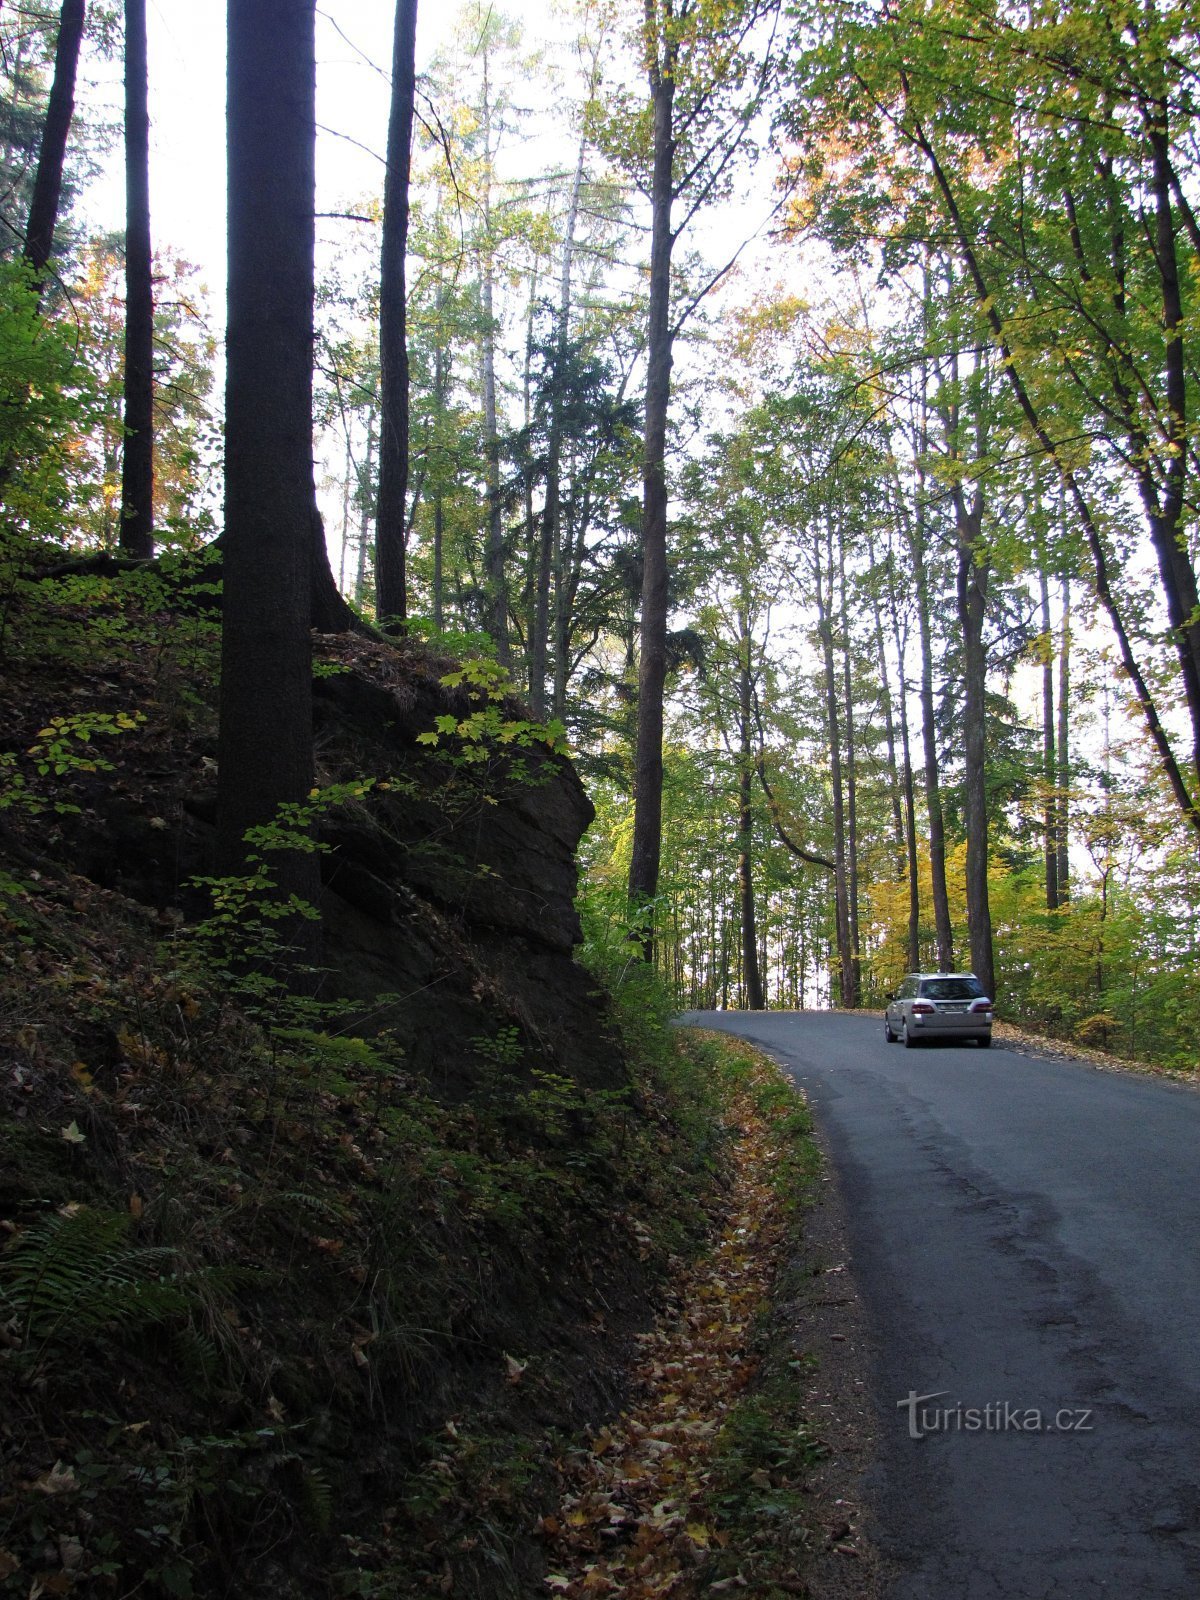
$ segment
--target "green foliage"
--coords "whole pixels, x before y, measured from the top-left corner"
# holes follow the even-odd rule
[[[118,713],[84,712],[53,718],[25,753],[23,760],[14,752],[0,752],[0,810],[19,809],[34,817],[50,809],[59,815],[79,812],[78,805],[55,796],[54,787],[36,780],[71,778],[80,774],[112,771],[113,763],[94,749],[94,740],[134,730],[147,721],[144,712]]]
[[[18,1360],[34,1372],[97,1336],[125,1337],[135,1331],[173,1322],[182,1331],[213,1295],[228,1291],[244,1272],[185,1269],[175,1249],[132,1242],[130,1215],[74,1204],[19,1229],[0,1259],[0,1303],[18,1346]]]
[[[565,728],[558,720],[545,724],[526,718],[506,716],[505,702],[517,694],[506,669],[490,657],[475,657],[440,680],[446,689],[463,689],[472,708],[465,717],[444,713],[435,718],[435,730],[419,733],[417,742],[439,748],[446,739],[455,762],[470,766],[493,762],[499,752],[542,746],[554,754],[566,751]],[[509,767],[518,780],[529,775],[529,769],[516,760]]]
[[[313,854],[329,850],[316,834],[320,819],[335,808],[361,802],[375,785],[375,779],[361,779],[314,788],[305,801],[282,803],[272,821],[246,830],[246,872],[223,876],[196,876],[192,884],[209,892],[211,913],[180,933],[176,946],[180,970],[211,979],[217,976],[258,1019],[279,1024],[330,1014],[319,1002],[295,992],[293,950],[286,933],[298,920],[319,921],[319,909],[293,893],[283,893],[272,857],[294,853]]]

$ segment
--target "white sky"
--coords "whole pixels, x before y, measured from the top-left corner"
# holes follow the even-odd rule
[[[151,122],[151,212],[155,249],[171,249],[201,267],[217,311],[223,294],[225,219],[225,0],[195,0],[181,7],[176,0],[149,0],[148,15]],[[334,210],[349,196],[379,190],[383,166],[358,145],[382,153],[386,138],[393,0],[331,0],[319,13],[318,56],[318,121],[346,137],[321,134],[318,152],[318,210]],[[87,198],[86,209],[99,224],[116,228],[123,226],[124,193],[119,141],[104,177]],[[418,63],[426,62],[441,43],[454,9],[427,1],[418,10]],[[529,0],[515,8],[535,27],[546,10],[537,0]],[[110,83],[99,90],[117,109],[118,88]]]

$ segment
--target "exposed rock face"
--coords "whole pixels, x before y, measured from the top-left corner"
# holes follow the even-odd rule
[[[325,913],[327,953],[341,992],[370,1004],[412,1053],[413,1066],[453,1094],[470,1086],[471,1042],[496,1029],[517,1027],[524,1045],[554,1070],[595,1088],[622,1081],[623,1070],[591,979],[573,960],[581,929],[574,903],[577,880],[575,852],[595,813],[571,764],[536,742],[511,754],[468,760],[452,734],[434,748],[418,741],[447,713],[466,716],[473,702],[441,685],[436,665],[357,640],[345,643],[353,669],[318,682],[318,740],[320,764],[335,778],[374,776],[384,782],[353,815],[335,813],[330,823]],[[395,995],[395,1002],[380,1008],[379,994]]]

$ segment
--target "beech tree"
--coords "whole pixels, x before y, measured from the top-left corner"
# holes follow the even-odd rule
[[[282,804],[303,802],[313,782],[311,614],[314,566],[312,380],[314,274],[315,0],[228,0],[228,284],[224,576],[219,752],[218,847],[220,870],[235,874],[243,868],[246,829],[273,822]],[[280,889],[315,906],[320,895],[317,857],[299,849],[281,854]],[[297,942],[315,925],[301,920],[292,931]]]

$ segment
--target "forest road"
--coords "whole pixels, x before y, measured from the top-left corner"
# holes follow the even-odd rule
[[[1004,1045],[942,1044],[912,1050],[886,1045],[879,1018],[813,1013],[688,1013],[680,1021],[739,1034],[772,1054],[806,1092],[835,1165],[848,1216],[852,1263],[873,1333],[879,1452],[865,1488],[889,1600],[1192,1600],[1200,1596],[1200,1094],[1182,1085],[1018,1053]]]

